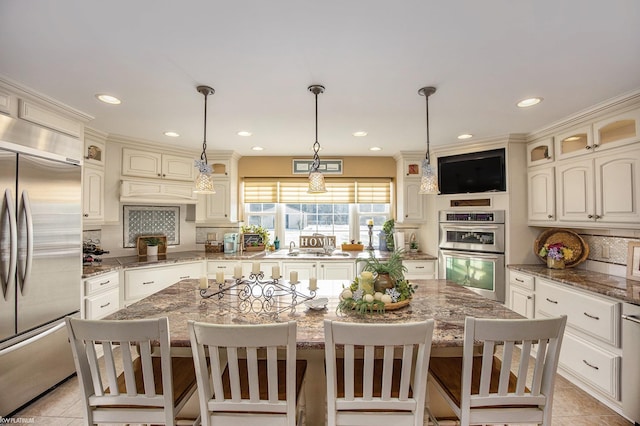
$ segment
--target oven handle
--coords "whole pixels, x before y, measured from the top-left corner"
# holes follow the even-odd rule
[[[501,229],[501,225],[473,225],[459,226],[455,225],[441,224],[441,227],[446,230],[456,230],[467,231],[471,232],[485,230],[496,230]]]
[[[443,256],[449,255],[450,256],[472,259],[476,259],[478,258],[490,260],[497,260],[503,255],[490,254],[474,252],[473,253],[469,252],[465,252],[446,250],[441,250]]]

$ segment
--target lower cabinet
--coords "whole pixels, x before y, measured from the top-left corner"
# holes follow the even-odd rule
[[[124,271],[124,306],[126,306],[182,280],[187,279],[196,279],[203,275],[203,270],[202,261],[194,262],[182,263],[164,266],[146,267],[132,269]]]
[[[567,322],[559,360],[559,372],[571,381],[602,401],[612,406],[621,407],[621,379],[625,373],[622,369],[622,346],[626,344],[621,339],[621,313],[622,302],[547,279],[533,276],[519,271],[509,270],[509,305],[511,309],[527,317],[541,318],[562,315],[567,315]]]
[[[437,260],[403,260],[402,263],[407,269],[407,271],[405,274],[405,278],[410,280],[413,279],[437,279]]]
[[[120,301],[120,287],[119,272],[111,272],[94,277],[85,279],[83,285],[83,295],[82,317],[86,319],[100,319],[118,310]]]
[[[298,272],[298,280],[307,280],[312,277],[322,280],[353,280],[355,277],[355,261],[282,261],[282,275],[286,278],[290,277],[291,270]]]

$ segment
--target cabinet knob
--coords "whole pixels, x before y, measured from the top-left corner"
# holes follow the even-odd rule
[[[590,214],[586,217],[590,218],[588,219],[592,219],[594,216]]]
[[[599,144],[593,144],[593,148],[595,149],[599,147]]]
[[[548,219],[552,219],[553,217],[553,215],[548,215],[548,217],[547,215]]]
[[[586,148],[584,149],[588,150],[592,149],[592,147],[588,145],[584,147]]]
[[[161,174],[159,173],[156,175],[159,177],[161,177]]]
[[[90,215],[85,213],[85,214],[82,216],[87,217]]]
[[[598,220],[596,219],[600,219],[603,217],[599,215],[595,215],[595,219]]]
[[[166,177],[166,174],[162,174],[162,177]]]
[[[530,299],[528,300],[532,299],[532,296],[527,296],[527,299]]]
[[[404,216],[406,217],[404,218],[408,218],[408,214]]]

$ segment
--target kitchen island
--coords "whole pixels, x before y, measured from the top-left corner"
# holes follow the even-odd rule
[[[276,315],[239,312],[230,305],[238,295],[227,295],[219,301],[216,297],[205,299],[200,296],[199,281],[188,278],[137,302],[105,318],[112,320],[124,320],[169,317],[171,343],[177,353],[190,354],[187,320],[224,324],[263,324],[293,320],[297,322],[297,337],[298,357],[309,361],[305,386],[307,401],[307,425],[323,425],[325,416],[326,380],[324,373],[324,338],[323,321],[327,319],[349,322],[372,323],[398,323],[418,321],[433,318],[435,322],[432,347],[432,356],[448,356],[459,353],[463,343],[464,321],[466,316],[489,318],[518,319],[523,317],[499,303],[480,296],[452,282],[444,280],[411,280],[418,287],[410,304],[398,310],[361,315],[354,312],[344,313],[337,312],[338,295],[343,287],[350,285],[348,280],[319,280],[316,298],[327,297],[328,303],[324,310],[311,310],[303,303]],[[295,288],[302,293],[307,293],[308,282],[303,281]],[[210,292],[217,287],[213,280],[209,280]]]

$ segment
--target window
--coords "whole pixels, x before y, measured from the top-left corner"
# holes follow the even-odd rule
[[[355,239],[368,246],[369,236],[368,221],[373,219],[372,246],[379,247],[379,233],[385,221],[390,218],[392,183],[390,179],[362,179],[326,178],[328,192],[323,194],[308,194],[308,183],[306,179],[248,179],[243,180],[243,191],[245,206],[245,222],[261,226],[270,231],[272,238],[279,237],[284,248],[292,242],[298,244],[300,235],[309,235],[316,233],[335,235],[337,244]]]
[[[374,225],[372,235],[372,245],[377,248],[379,244],[379,234],[385,221],[390,218],[390,204],[351,204],[281,203],[245,203],[245,223],[253,225],[261,225],[271,233],[271,242],[277,235],[282,242],[281,247],[286,247],[292,242],[298,245],[300,235],[310,235],[317,233],[336,236],[336,243],[348,242],[352,239],[361,241],[366,246],[369,241],[367,222],[372,218]]]

